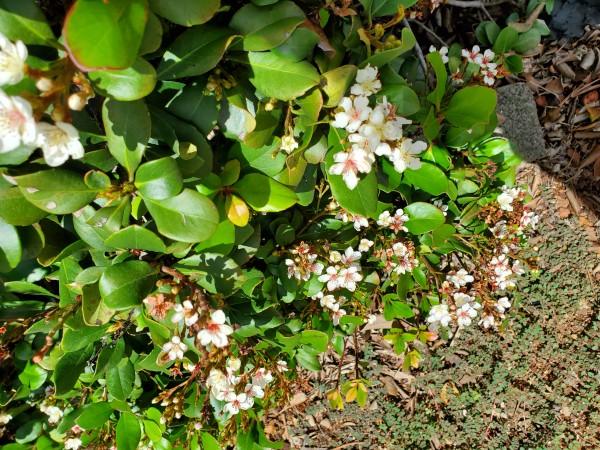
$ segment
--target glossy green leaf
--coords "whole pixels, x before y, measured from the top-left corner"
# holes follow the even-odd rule
[[[140,99],[146,96],[152,92],[156,84],[156,72],[153,66],[144,59],[139,56],[130,68],[119,70],[100,70],[89,72],[88,76],[94,87],[100,94],[121,101],[131,101]]]
[[[185,258],[176,263],[174,266],[183,273],[197,279],[199,284],[213,294],[221,294],[227,296],[231,295],[240,289],[245,281],[245,278],[239,266],[230,258],[217,254],[207,253],[203,253]]]
[[[0,191],[0,220],[12,225],[23,226],[30,225],[37,222],[48,215],[48,213],[38,208],[28,201],[25,198],[18,187],[11,187]]]
[[[115,309],[109,308],[103,300],[97,284],[92,284],[83,286],[82,291],[82,312],[85,323],[91,326],[100,326],[108,323],[115,313]]]
[[[326,96],[324,106],[329,107],[334,107],[338,105],[350,86],[354,81],[357,70],[357,67],[353,65],[344,65],[329,71],[322,74],[321,88]]]
[[[119,163],[127,169],[130,179],[133,179],[133,175],[140,163],[150,137],[151,123],[148,109],[142,100],[123,102],[116,100],[108,99],[103,103],[102,114],[110,152]]]
[[[62,341],[62,348],[67,352],[76,352],[89,345],[99,340],[104,336],[109,325],[105,325],[101,326],[84,326],[78,329],[65,328]]]
[[[427,55],[427,59],[434,69],[436,76],[436,88],[432,92],[427,95],[427,100],[435,105],[437,111],[439,111],[441,103],[446,91],[447,74],[446,67],[439,52],[432,52]]]
[[[195,191],[184,189],[178,196],[159,201],[144,198],[145,203],[156,224],[159,232],[169,238],[183,242],[195,243],[208,239],[215,231],[219,222],[219,217],[216,207],[210,199]]]
[[[116,440],[117,450],[136,450],[141,439],[141,428],[139,419],[133,414],[129,412],[122,412],[116,427]]]
[[[113,409],[108,402],[99,402],[85,405],[83,411],[75,421],[82,428],[87,430],[90,429],[95,429],[99,428],[105,424],[113,413]]]
[[[405,225],[409,232],[416,235],[422,234],[437,228],[445,222],[445,217],[442,212],[436,207],[430,204],[422,202],[415,202],[407,206],[403,209],[410,219]]]
[[[28,361],[24,369],[18,376],[19,381],[30,388],[32,391],[39,389],[43,385],[46,380],[48,373],[42,368],[38,365]]]
[[[317,356],[318,353],[310,348],[304,346],[299,348],[295,356],[297,363],[302,367],[310,371],[317,372],[321,370],[321,365]]]
[[[131,225],[131,226],[124,228],[113,234],[104,242],[111,247],[122,249],[134,249],[157,252],[166,252],[166,247],[163,241],[153,232],[138,225]]]
[[[233,185],[236,191],[248,204],[252,208],[257,211],[270,212],[282,211],[294,205],[297,201],[297,196],[293,191],[269,177],[261,174],[253,173],[245,176]]]
[[[65,169],[51,169],[15,177],[19,188],[25,199],[38,208],[49,213],[58,214],[66,214],[73,213],[89,203],[96,197],[97,191],[89,189],[84,182],[83,176],[75,172],[69,171]]]
[[[280,139],[275,139],[273,144],[256,149],[250,147],[243,143],[237,142],[232,145],[228,158],[234,158],[239,160],[242,168],[249,167],[261,172],[270,177],[274,176],[281,172],[285,166],[286,156],[285,152],[276,152],[280,145]]]
[[[53,379],[55,386],[56,395],[62,395],[67,393],[74,387],[78,380],[80,375],[84,370],[95,349],[93,345],[89,345],[81,351],[73,352],[68,352],[61,356],[57,363],[53,373]]]
[[[325,352],[328,346],[329,340],[328,336],[324,333],[320,331],[314,330],[306,330],[301,333],[301,338],[299,343],[307,346],[321,353]]]
[[[447,191],[448,187],[448,179],[443,171],[435,165],[426,161],[422,161],[422,165],[419,169],[415,170],[408,169],[404,172],[404,176],[407,181],[416,188],[433,195],[439,195]]]
[[[312,64],[304,61],[295,63],[278,56],[271,52],[249,52],[247,61],[252,71],[249,80],[257,89],[267,96],[281,100],[291,100],[302,95],[311,88],[319,84],[320,80],[320,76]]]
[[[203,450],[222,450],[222,448],[219,444],[218,442],[213,436],[206,432],[202,432],[201,435],[201,439]]]
[[[540,31],[532,27],[531,29],[524,33],[519,35],[518,39],[513,46],[513,50],[519,53],[525,53],[530,50],[536,47],[541,41],[541,35]]]
[[[389,102],[394,105],[397,109],[396,113],[401,116],[409,116],[419,111],[421,107],[420,101],[415,91],[406,85],[393,84],[386,86],[381,90],[380,95],[384,95],[387,96]]]
[[[84,182],[89,189],[96,190],[104,190],[110,188],[111,184],[110,178],[103,171],[89,170],[84,176]]]
[[[496,54],[502,54],[512,49],[513,45],[514,45],[518,38],[518,32],[511,27],[505,27],[499,34],[496,39],[494,43],[493,50]]]
[[[369,64],[372,66],[381,67],[409,51],[412,50],[416,43],[416,39],[410,28],[402,28],[401,43],[398,47],[396,47],[376,53],[359,65],[359,68],[364,68]]]
[[[172,79],[200,75],[209,71],[215,67],[222,58],[234,35],[233,31],[225,27],[218,27],[211,25],[200,25],[189,29],[178,37],[164,54],[157,70],[159,79]]]
[[[17,229],[13,226],[1,221],[0,222],[0,272],[7,272],[16,267],[21,262],[22,254],[22,250],[20,238]]]
[[[180,193],[183,188],[183,180],[181,172],[174,158],[167,157],[147,162],[141,165],[136,172],[135,177],[135,185],[144,199],[160,200],[176,196]]]
[[[308,28],[298,27],[291,34],[284,43],[273,49],[273,52],[279,56],[284,57],[293,62],[298,62],[306,58],[312,51],[315,46],[321,39],[317,33]]]
[[[520,74],[523,70],[524,67],[522,58],[518,55],[509,55],[504,58],[504,64],[509,71],[513,74]]]
[[[220,0],[178,0],[174,2],[171,0],[149,0],[152,11],[158,15],[167,19],[176,24],[186,26],[199,25],[204,23],[211,19],[221,6]]]
[[[119,400],[126,400],[133,389],[133,385],[135,378],[135,372],[133,364],[127,359],[123,359],[117,366],[107,372],[106,377],[106,385],[109,393],[115,398]]]
[[[490,118],[496,107],[497,96],[495,91],[490,88],[479,86],[472,86],[457,91],[451,98],[443,114],[446,119],[453,125],[457,127],[470,128],[476,124],[485,123],[489,123]]]
[[[377,206],[378,185],[374,169],[366,175],[360,174],[361,178],[354,189],[349,189],[346,184],[341,175],[332,175],[328,173],[329,169],[335,163],[333,157],[336,152],[343,151],[343,146],[341,141],[344,137],[340,134],[340,130],[332,127],[329,134],[328,143],[330,149],[326,156],[325,165],[332,194],[341,207],[352,213],[368,218],[375,216]]]
[[[362,5],[363,5],[365,12],[369,18],[375,18],[385,16],[392,16],[398,13],[398,10],[400,6],[407,8],[416,4],[418,0],[359,0]]]
[[[272,5],[262,7],[251,4],[247,4],[238,10],[232,18],[229,27],[244,37],[241,43],[241,48],[246,51],[262,51],[271,49],[284,43],[299,24],[305,20],[305,16],[303,12],[295,3],[286,0],[282,0]]]
[[[80,0],[75,3],[68,12],[65,22],[63,33],[70,56],[74,63],[83,70],[104,69],[124,69],[133,65],[142,41],[146,22],[148,5],[146,0]]]
[[[205,95],[205,86],[200,84],[196,85],[188,85],[182,89],[181,93],[170,102],[167,107],[168,111],[178,117],[191,123],[205,135],[211,131],[216,123],[218,115],[218,104],[215,95]]]
[[[124,309],[141,304],[143,300],[153,288],[156,277],[156,269],[151,266],[147,263],[142,261],[126,261],[108,267],[100,279],[99,284],[100,293],[107,307],[119,310]]]
[[[163,32],[162,24],[158,17],[149,10],[147,21],[139,51],[139,55],[143,55],[155,52],[159,49],[162,42]]]
[[[0,29],[5,36],[14,41],[21,40],[26,44],[41,45],[48,45],[55,40],[54,34],[48,24],[44,15],[34,0],[0,0]]]

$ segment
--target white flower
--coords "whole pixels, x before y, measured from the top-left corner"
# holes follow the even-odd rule
[[[484,316],[479,322],[479,325],[481,325],[486,329],[492,327],[492,329],[495,325],[495,320],[494,316],[490,315],[486,315],[488,316]]]
[[[0,89],[0,153],[8,152],[18,148],[21,144],[30,145],[36,145],[37,137],[37,132],[35,120],[32,115],[32,110],[31,106],[27,101],[20,97],[6,95],[6,93]]]
[[[162,348],[163,352],[167,353],[170,361],[173,361],[177,359],[183,359],[184,354],[187,350],[188,346],[182,342],[179,336],[173,336],[170,341],[164,344]]]
[[[497,197],[497,201],[500,205],[500,209],[507,211],[513,211],[513,208],[511,204],[514,200],[515,199],[508,191],[502,193]]]
[[[342,256],[340,252],[334,250],[329,253],[329,258],[330,262],[334,263],[338,263],[342,261]]]
[[[322,282],[327,282],[327,289],[330,291],[336,290],[339,286],[339,282],[340,282],[339,278],[338,271],[334,266],[330,266],[326,268],[326,273],[320,276],[319,276],[318,280]]]
[[[407,169],[418,170],[422,165],[420,160],[414,156],[427,149],[427,144],[422,141],[417,141],[413,143],[411,139],[404,139],[399,147],[395,147],[389,156],[389,160],[393,163],[395,169],[400,173],[404,172]]]
[[[357,265],[361,264],[359,262],[361,257],[361,253],[359,251],[355,251],[351,248],[353,247],[348,247],[345,252],[345,254],[341,256],[341,261],[343,264],[350,265]]]
[[[281,360],[277,362],[277,370],[282,373],[290,371],[289,370],[289,368],[287,366],[287,362],[282,360]]]
[[[13,85],[19,83],[24,77],[25,62],[28,56],[27,48],[21,40],[13,44],[5,35],[0,32],[0,86],[7,85]]]
[[[299,146],[298,142],[296,141],[292,135],[286,135],[282,137],[281,142],[281,149],[285,151],[289,154]]]
[[[457,273],[450,274],[446,277],[449,282],[453,284],[457,289],[464,286],[468,283],[472,283],[474,281],[474,277],[468,273],[465,269],[460,269]]]
[[[474,45],[471,51],[464,49],[463,49],[461,53],[463,57],[467,58],[467,61],[473,63],[477,63],[477,59],[480,54],[480,47],[476,45]]]
[[[364,69],[358,69],[356,76],[356,84],[352,86],[351,91],[352,95],[360,95],[369,96],[379,91],[382,87],[381,82],[377,79],[378,73],[377,67],[371,67],[369,63]]]
[[[438,51],[435,46],[431,45],[429,49],[429,53],[436,52],[436,51],[440,53],[442,60],[444,64],[448,63],[449,59],[447,55],[448,53],[448,47],[445,46],[440,48]]]
[[[38,144],[43,150],[45,160],[48,165],[54,167],[64,164],[70,156],[74,159],[78,159],[84,156],[84,149],[79,139],[79,135],[77,129],[70,124],[62,122],[58,122],[54,125],[45,122],[41,122],[37,124],[38,138]]]
[[[338,310],[332,311],[331,316],[334,327],[335,326],[339,325],[339,324],[341,317],[345,316],[347,312],[343,309],[339,308]]]
[[[188,300],[184,300],[183,305],[177,304],[173,308],[176,313],[172,316],[171,323],[177,323],[184,319],[186,326],[190,327],[198,321],[198,312],[194,308],[192,302]]]
[[[367,317],[367,322],[368,324],[372,324],[376,322],[377,318],[377,316],[373,314],[369,314]]]
[[[224,410],[234,415],[239,413],[240,409],[242,410],[246,410],[250,408],[255,404],[253,398],[244,393],[236,395],[235,396],[235,392],[226,399],[228,403],[224,406]]]
[[[447,216],[448,206],[449,205],[445,205],[442,200],[438,199],[433,202],[434,206],[441,210],[444,216]]]
[[[238,358],[234,357],[230,357],[228,361],[227,362],[227,368],[232,370],[233,371],[238,371],[241,367],[241,360]]]
[[[504,312],[511,307],[511,304],[507,297],[503,297],[499,298],[496,304],[496,305],[497,310],[501,313],[505,313]]]
[[[358,269],[355,265],[350,267],[341,269],[339,273],[339,279],[340,279],[339,283],[340,287],[345,288],[352,292],[356,290],[356,282],[362,281],[362,275],[358,273]]]
[[[337,303],[335,297],[332,295],[326,295],[321,298],[320,303],[322,307],[329,309],[334,309],[334,307]]]
[[[355,133],[363,122],[367,120],[372,110],[368,105],[369,101],[367,97],[361,96],[356,96],[353,101],[347,97],[343,97],[339,105],[344,111],[335,114],[335,119],[330,125],[337,128],[345,128],[350,133]]]
[[[10,414],[9,414],[4,413],[0,414],[0,425],[5,425],[9,423],[12,419],[14,417]]]
[[[81,445],[82,445],[82,441],[78,438],[71,438],[66,440],[64,444],[64,448],[67,449],[78,450]]]
[[[353,226],[357,232],[361,230],[361,228],[368,228],[369,224],[368,219],[359,215],[353,215]]]
[[[496,238],[501,239],[505,238],[508,234],[507,224],[505,220],[501,220],[493,227],[490,228],[490,230]]]
[[[361,252],[366,252],[368,251],[370,247],[374,245],[374,242],[368,239],[364,238],[360,241],[358,248],[358,250]]]
[[[353,146],[352,150],[349,152],[339,152],[334,155],[334,160],[336,163],[329,168],[329,173],[335,175],[342,175],[345,182],[349,189],[354,189],[358,183],[357,172],[368,173],[371,171],[371,166],[375,160],[364,150]]]
[[[48,406],[43,409],[42,410],[42,405],[39,409],[43,412],[48,415],[48,423],[51,424],[55,424],[57,423],[62,419],[63,415],[63,411],[59,408],[55,406]]]
[[[533,229],[535,229],[537,224],[539,220],[539,217],[532,211],[523,211],[523,215],[520,220],[519,227],[522,229],[526,229],[529,225]]]
[[[444,304],[434,305],[430,310],[429,315],[426,321],[430,323],[439,322],[442,326],[447,327],[453,318],[449,315],[448,306]]]
[[[482,69],[495,69],[497,65],[492,63],[495,56],[494,52],[488,48],[483,54],[479,53],[475,58],[475,62],[480,65]]]
[[[380,227],[386,228],[392,225],[394,221],[394,220],[389,211],[385,211],[380,214],[378,218],[377,223]]]
[[[245,388],[245,392],[247,396],[257,398],[264,398],[264,390],[260,386],[251,384],[247,384]]]
[[[216,347],[225,347],[229,341],[227,336],[233,333],[233,328],[225,323],[226,317],[222,310],[216,310],[211,315],[211,317],[205,329],[201,330],[197,335],[197,339],[199,340],[201,345],[205,346],[212,343]]]
[[[272,373],[264,368],[260,368],[252,374],[252,385],[259,386],[264,389],[266,385],[272,382],[273,378]]]
[[[470,304],[466,303],[461,306],[457,312],[457,322],[459,327],[469,326],[473,322],[471,320],[477,316],[477,311]]]
[[[482,73],[484,77],[484,81],[487,85],[492,86],[494,85],[497,74],[497,70],[489,67],[482,71]]]
[[[457,307],[459,308],[466,304],[469,304],[475,300],[475,298],[467,294],[460,292],[458,292],[453,294],[453,298]]]
[[[229,382],[226,374],[221,371],[217,369],[211,369],[208,377],[206,381],[206,386],[210,389],[212,394],[216,397],[218,396],[220,392],[226,391],[229,387]]]

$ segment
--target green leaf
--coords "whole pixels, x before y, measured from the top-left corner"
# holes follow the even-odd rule
[[[221,294],[226,296],[230,296],[241,288],[246,280],[240,268],[232,259],[222,255],[210,253],[203,253],[185,258],[173,265],[183,273],[193,278],[197,278],[197,282],[208,291],[214,294]]]
[[[30,225],[39,221],[48,215],[48,213],[38,208],[28,201],[25,198],[18,187],[12,187],[0,191],[0,220],[12,225],[23,226]]]
[[[37,364],[28,361],[24,369],[18,376],[19,381],[30,388],[33,391],[39,389],[44,383],[48,375],[46,371],[41,367]]]
[[[454,94],[450,100],[446,109],[443,113],[444,117],[453,125],[457,127],[470,128],[477,124],[483,123],[488,124],[491,116],[495,109],[497,99],[496,92],[490,88],[479,86],[471,86],[460,90]]]
[[[185,189],[175,197],[159,201],[144,198],[145,203],[156,224],[159,232],[166,237],[179,241],[194,243],[203,241],[209,238],[215,231],[219,222],[219,216],[216,207],[208,197],[189,189]]]
[[[116,430],[116,444],[118,450],[136,450],[141,439],[141,431],[140,422],[136,416],[129,412],[123,412],[117,423]]]
[[[103,103],[102,115],[110,152],[119,163],[127,169],[130,179],[132,179],[135,171],[140,163],[150,137],[151,127],[150,115],[143,99],[129,102],[123,102],[116,100],[108,99]]]
[[[188,30],[181,34],[164,54],[157,70],[159,79],[173,79],[204,74],[214,68],[222,58],[225,51],[231,42],[234,35],[233,31],[225,27],[218,27],[210,25],[199,25]]]
[[[246,51],[260,51],[269,50],[284,43],[299,24],[305,20],[305,16],[302,10],[291,1],[282,0],[270,6],[260,7],[253,4],[247,4],[237,11],[232,18],[228,26],[244,37],[241,43],[241,48]]]
[[[388,50],[384,50],[378,53],[376,53],[359,65],[359,68],[364,68],[369,64],[376,67],[381,67],[393,60],[397,59],[398,57],[411,50],[412,50],[416,43],[416,39],[410,28],[402,28],[401,41],[401,45]]]
[[[321,39],[317,33],[307,28],[301,27],[297,27],[284,43],[273,49],[274,53],[293,62],[298,62],[306,58],[310,54],[314,47]]]
[[[222,449],[217,440],[210,434],[206,432],[202,432],[201,435],[201,439],[203,450],[222,450]]]
[[[436,88],[426,98],[437,107],[435,109],[439,111],[441,103],[446,91],[447,74],[446,67],[439,52],[432,52],[427,55],[427,59],[434,69],[436,76]]]
[[[448,187],[448,179],[443,171],[435,165],[423,160],[420,168],[416,170],[407,169],[404,173],[405,179],[413,186],[423,191],[433,195],[439,195],[447,191]]]
[[[77,298],[78,293],[77,290],[68,285],[74,282],[82,271],[81,267],[73,258],[65,258],[60,266],[59,273],[59,307],[63,308],[73,303]]]
[[[147,162],[141,165],[136,172],[135,177],[135,185],[144,199],[159,200],[170,198],[178,195],[183,188],[183,178],[176,161],[172,158],[167,157]]]
[[[26,44],[39,45],[48,45],[55,41],[55,37],[42,12],[39,8],[34,0],[0,0],[0,29],[5,36],[14,41],[21,40]]]
[[[108,324],[99,327],[93,326],[83,326],[82,328],[75,330],[76,329],[65,328],[62,341],[62,347],[65,352],[76,352],[100,339],[105,335],[109,326]]]
[[[155,14],[149,11],[146,25],[142,41],[139,52],[139,55],[144,55],[152,53],[158,50],[162,42],[163,32],[162,23]]]
[[[89,189],[96,190],[102,190],[110,188],[111,184],[110,178],[104,172],[95,170],[89,170],[84,176],[84,182]]]
[[[421,107],[419,99],[415,91],[406,85],[393,84],[384,86],[379,95],[384,95],[388,97],[388,101],[397,108],[396,114],[403,116],[409,116],[419,111]]]
[[[95,375],[99,375],[116,367],[123,357],[125,352],[125,340],[121,338],[114,342],[106,346],[101,350],[97,361]]]
[[[523,61],[521,57],[517,55],[509,55],[504,58],[504,64],[509,71],[513,74],[520,74],[523,70],[524,66],[523,65]]]
[[[399,318],[410,318],[415,316],[415,314],[410,306],[396,298],[395,294],[389,294],[384,297],[384,309],[383,314],[385,319],[389,321]]]
[[[68,12],[65,22],[63,33],[66,45],[72,60],[80,68],[85,71],[96,69],[124,69],[133,65],[142,41],[147,17],[147,0],[113,0],[109,1],[97,0],[82,0],[75,3]]]
[[[405,225],[409,232],[416,235],[428,232],[437,228],[445,222],[445,217],[441,211],[431,204],[420,202],[415,202],[405,207],[404,212],[409,216],[409,220]]]
[[[229,155],[230,160],[234,158],[239,160],[242,168],[249,167],[261,172],[270,177],[274,176],[281,172],[285,166],[286,156],[285,152],[276,152],[280,144],[280,139],[275,139],[273,144],[256,149],[250,147],[243,143],[235,142],[231,148]]]
[[[378,201],[377,197],[378,193],[378,185],[374,169],[365,176],[361,174],[364,178],[361,179],[355,189],[349,189],[346,184],[341,175],[332,175],[328,173],[329,169],[334,164],[333,155],[338,152],[343,150],[343,145],[341,144],[342,136],[339,129],[331,127],[329,134],[328,143],[330,149],[327,154],[325,164],[328,179],[331,189],[333,195],[340,206],[350,212],[367,218],[375,216]]]
[[[418,0],[359,0],[361,4],[362,4],[369,19],[385,16],[391,16],[397,14],[400,6],[408,8],[416,4]]]
[[[205,86],[199,84],[197,85],[187,85],[182,89],[181,93],[170,102],[167,107],[168,111],[180,118],[188,121],[204,134],[208,134],[213,128],[217,120],[218,114],[218,105],[215,95],[204,95]]]
[[[512,49],[513,45],[514,45],[518,38],[518,32],[511,27],[505,27],[499,34],[495,42],[494,41],[493,51],[497,54],[502,54]]]
[[[253,173],[245,176],[232,186],[240,196],[256,211],[271,212],[282,211],[294,205],[297,201],[297,196],[293,191],[267,176],[257,173]]]
[[[97,191],[91,190],[86,186],[82,175],[74,172],[63,169],[51,169],[15,177],[19,188],[25,199],[38,208],[52,214],[69,214],[78,210],[89,203],[96,197]]]
[[[304,330],[301,334],[300,344],[303,344],[321,353],[326,351],[328,346],[329,339],[327,335],[321,331],[311,330]]]
[[[220,0],[177,0],[177,3],[170,0],[149,0],[152,11],[158,15],[167,19],[176,24],[186,26],[199,25],[209,21],[220,8]]]
[[[0,222],[0,272],[8,272],[15,267],[21,262],[22,254],[22,250],[20,238],[17,229],[13,226],[1,221]]]
[[[297,363],[302,367],[310,371],[317,372],[321,371],[321,366],[318,358],[316,353],[309,347],[302,346],[304,347],[299,348],[295,356]]]
[[[42,422],[38,420],[27,422],[19,427],[16,431],[14,436],[16,444],[22,444],[31,442],[35,440],[39,436],[42,431]],[[2,445],[4,450],[12,444]],[[31,446],[27,446],[24,448],[31,448]]]
[[[153,232],[138,225],[131,225],[111,235],[105,242],[111,247],[122,249],[136,249],[140,250],[158,252],[162,253],[166,252],[166,247],[163,241]]]
[[[279,100],[292,100],[302,95],[311,88],[319,84],[320,80],[320,76],[313,65],[304,61],[295,63],[278,56],[271,52],[249,52],[247,62],[250,66],[252,72],[249,78],[250,82],[261,92],[268,97],[275,98]]]
[[[100,70],[89,72],[88,76],[96,91],[105,96],[122,101],[131,101],[140,99],[146,96],[152,92],[156,84],[157,75],[153,66],[143,58],[138,57],[131,67],[121,70]]]
[[[81,409],[85,408],[83,411],[75,421],[82,428],[87,430],[100,428],[108,421],[113,412],[113,409],[108,402],[98,402],[96,403],[84,405]]]
[[[536,47],[541,41],[541,35],[538,29],[533,28],[520,35],[516,42],[513,46],[513,50],[519,53],[524,53]]]
[[[0,166],[11,165],[19,165],[23,163],[28,160],[32,153],[34,152],[35,148],[30,146],[22,145],[17,148],[8,152],[4,153],[0,153]],[[2,86],[6,93],[10,95],[9,88],[19,89],[17,88],[21,83],[13,86]],[[37,95],[37,92],[34,94]]]
[[[330,107],[336,107],[339,103],[354,80],[357,71],[357,67],[353,65],[344,65],[329,71],[322,74],[321,80],[321,87],[326,97],[326,100],[323,106]]]
[[[85,323],[91,326],[99,326],[108,323],[111,318],[115,314],[115,310],[108,307],[103,300],[98,286],[95,282],[94,284],[82,286],[82,312]]]
[[[128,359],[124,358],[117,366],[107,372],[106,379],[106,385],[109,393],[116,399],[125,401],[132,391],[135,378],[135,372],[133,364]]]
[[[100,279],[99,284],[100,293],[107,307],[119,310],[124,309],[141,304],[143,300],[153,288],[156,275],[156,270],[146,262],[137,261],[127,261],[113,265],[107,268]]]
[[[78,380],[80,375],[84,370],[93,353],[94,347],[93,345],[89,345],[82,351],[66,353],[60,357],[54,369],[53,378],[57,395],[62,395],[67,393],[74,387]]]

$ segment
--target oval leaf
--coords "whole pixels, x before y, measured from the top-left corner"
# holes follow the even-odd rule
[[[105,304],[110,308],[119,310],[124,309],[141,304],[143,299],[146,297],[153,287],[156,276],[156,270],[146,262],[140,261],[128,261],[109,266],[101,277],[99,283],[99,290]]]
[[[274,180],[262,174],[253,173],[245,176],[233,186],[242,198],[256,211],[271,212],[282,211],[294,205],[297,201],[297,196],[293,191]]]
[[[146,96],[152,92],[156,84],[156,72],[153,66],[144,59],[139,56],[131,67],[121,70],[104,70],[92,71],[87,75],[93,84],[95,89],[101,94],[108,97],[123,101],[130,101],[137,100]]]
[[[134,249],[157,252],[166,252],[166,247],[163,241],[153,232],[138,225],[131,225],[111,235],[105,242],[108,246],[120,249]]]
[[[141,165],[136,172],[135,177],[135,185],[138,189],[143,197],[154,200],[160,200],[176,196],[180,193],[183,187],[183,178],[176,161],[172,158],[167,157],[147,162]]]
[[[445,217],[442,212],[436,207],[430,204],[422,202],[415,202],[405,207],[404,212],[409,216],[410,220],[405,225],[409,232],[416,235],[425,233],[433,230],[437,228],[445,222]]]

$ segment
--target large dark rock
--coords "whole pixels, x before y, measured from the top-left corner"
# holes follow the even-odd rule
[[[552,30],[556,35],[557,38],[566,37],[581,37],[584,33],[584,26],[600,24],[600,0],[555,0],[555,5],[549,25]]]
[[[537,110],[535,102],[532,93],[525,83],[516,83],[518,84],[509,85],[498,88],[498,102],[496,112],[506,120],[499,126],[502,130],[503,135],[515,143],[520,154],[528,161],[533,161],[544,158],[547,154],[543,137],[543,131],[538,119]]]

